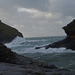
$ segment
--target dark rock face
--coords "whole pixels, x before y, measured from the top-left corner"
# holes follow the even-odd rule
[[[12,50],[8,48],[4,45],[0,43],[0,75],[75,75],[75,72],[65,69],[60,69],[53,65],[49,65],[45,63],[44,63],[34,60],[31,59],[17,54],[11,51]]]
[[[66,26],[62,28],[65,30],[65,31],[68,37],[69,36],[75,36],[75,20],[74,20]]]
[[[22,33],[21,33],[16,29],[9,26],[5,24],[0,21],[0,42],[5,43],[11,42],[16,36],[23,37]]]
[[[10,62],[12,58],[13,59],[15,57],[15,53],[11,51],[12,50],[6,47],[6,46],[1,43],[0,44],[0,62]]]

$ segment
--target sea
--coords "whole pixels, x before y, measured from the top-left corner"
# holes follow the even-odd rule
[[[58,67],[59,68],[64,69],[62,68],[69,69],[75,71],[75,51],[70,50],[72,49],[60,48],[54,48],[44,49],[46,48],[35,49],[35,47],[44,46],[63,39],[66,37],[64,36],[57,36],[55,37],[40,37],[30,38],[26,38],[16,37],[12,42],[4,44],[9,48],[11,48],[12,51],[24,56],[31,58],[34,60],[38,60],[38,61],[46,63],[50,65],[54,65]]]

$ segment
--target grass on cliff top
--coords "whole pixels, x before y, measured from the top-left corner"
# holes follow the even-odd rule
[[[1,22],[0,23],[0,32],[5,35],[10,36],[17,36],[15,35],[20,36],[21,36],[21,33],[17,32],[19,31],[17,30],[16,29],[9,26]]]

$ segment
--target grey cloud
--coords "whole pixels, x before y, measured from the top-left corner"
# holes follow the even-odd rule
[[[50,0],[51,5],[50,12],[55,13],[60,13],[64,16],[70,16],[75,17],[75,12],[74,14],[75,10],[75,0],[56,0],[54,1]]]
[[[49,0],[0,0],[0,5],[1,7],[10,9],[11,8],[14,6],[22,7],[27,8],[32,8],[37,9],[43,11],[48,11],[49,10],[48,6],[49,8]]]
[[[31,37],[36,36],[34,37],[41,36],[48,36],[65,35],[64,32],[61,28],[72,20],[75,16],[74,12],[75,14],[74,6],[75,8],[75,1],[73,0],[0,0],[0,19],[7,24],[15,27],[24,34],[25,37]],[[22,12],[18,12],[17,9],[20,8],[20,7],[30,9],[32,8],[38,11],[39,13],[37,14],[36,12],[32,14],[33,13]],[[44,16],[44,15],[48,16],[47,13],[49,13],[52,15],[48,18]]]

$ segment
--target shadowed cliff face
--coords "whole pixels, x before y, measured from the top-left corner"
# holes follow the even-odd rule
[[[9,26],[1,22],[1,19],[0,21],[0,42],[4,43],[11,42],[16,36],[23,37],[22,33],[21,33],[16,29]]]
[[[62,28],[64,29],[66,34],[68,35],[66,36],[69,36],[73,37],[74,36],[75,38],[75,18],[73,21],[66,26]]]

